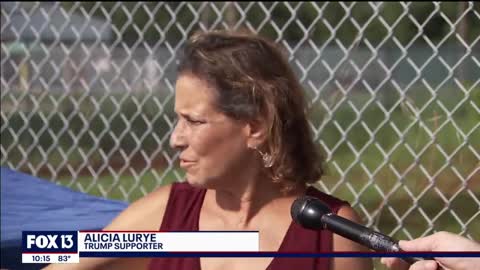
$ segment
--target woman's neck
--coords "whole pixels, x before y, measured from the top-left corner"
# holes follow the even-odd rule
[[[283,193],[280,185],[265,177],[259,177],[252,181],[246,182],[244,186],[234,185],[224,188],[215,189],[210,192],[210,199],[214,202],[212,206],[217,208],[215,212],[219,214],[221,219],[233,224],[236,227],[247,229],[259,212],[264,211],[269,211],[266,209],[280,209],[286,203],[305,192],[305,187],[299,187],[286,194]]]

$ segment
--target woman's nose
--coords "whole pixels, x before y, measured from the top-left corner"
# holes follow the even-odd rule
[[[182,148],[186,146],[185,131],[182,122],[179,120],[176,124],[170,138],[170,144],[172,148]]]

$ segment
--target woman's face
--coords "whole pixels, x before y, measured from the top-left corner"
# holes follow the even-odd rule
[[[178,118],[178,122],[172,134],[170,142],[172,146],[180,150],[180,165],[186,172],[186,179],[190,184],[203,187],[217,187],[223,184],[233,177],[238,177],[253,160],[252,155],[253,151],[247,147],[249,140],[249,126],[244,122],[235,120],[226,116],[215,108],[215,91],[204,81],[197,78],[193,75],[185,74],[179,77],[176,84],[175,109]]]

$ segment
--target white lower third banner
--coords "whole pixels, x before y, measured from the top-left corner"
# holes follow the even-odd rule
[[[80,232],[78,240],[78,248],[80,252],[90,252],[129,251],[136,252],[145,251],[152,252],[156,251],[171,252],[198,252],[223,251],[228,252],[259,251],[259,239],[258,232],[117,232],[113,233],[107,232]]]
[[[22,237],[22,263],[79,263],[79,257],[109,257],[118,255],[122,257],[138,256],[143,254],[147,257],[175,252],[259,252],[259,231],[206,231],[184,232],[168,232],[98,231],[24,231]]]

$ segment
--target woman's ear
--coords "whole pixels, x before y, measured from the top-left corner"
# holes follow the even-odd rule
[[[260,119],[254,119],[256,120],[249,121],[246,126],[247,146],[250,148],[256,148],[262,145],[266,140],[269,132],[268,133],[268,128],[266,123],[267,122]]]

